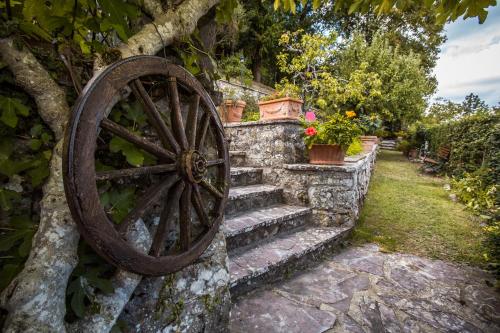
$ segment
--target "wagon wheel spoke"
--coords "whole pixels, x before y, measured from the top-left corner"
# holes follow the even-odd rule
[[[136,145],[142,149],[161,159],[166,159],[175,160],[176,156],[175,154],[141,137],[140,137],[124,127],[106,118],[104,118],[101,122],[100,126],[105,129],[118,136]]]
[[[218,159],[214,160],[211,160],[207,161],[207,167],[215,166],[219,166],[220,165],[225,164],[225,160],[223,159]]]
[[[180,151],[180,148],[171,131],[165,123],[151,98],[145,89],[140,79],[135,79],[131,85],[134,93],[140,100],[144,107],[146,113],[151,123],[156,130],[164,146],[170,145],[177,155]]]
[[[193,188],[191,201],[194,207],[198,217],[201,222],[205,227],[209,228],[210,226],[209,218],[206,213],[205,209],[198,184],[193,184]]]
[[[199,149],[203,146],[208,128],[210,121],[210,116],[208,113],[204,113],[202,118],[201,125],[198,131],[196,141],[196,150],[201,150]]]
[[[134,222],[142,216],[148,207],[159,199],[165,190],[169,188],[179,179],[177,174],[169,176],[163,181],[154,185],[150,186],[142,196],[137,200],[137,204],[127,215],[122,222],[118,225],[118,230],[122,235],[126,232],[130,224]]]
[[[191,99],[186,123],[186,135],[188,140],[189,148],[191,149],[195,149],[196,139],[196,134],[198,115],[200,96],[196,94]]]
[[[222,193],[216,188],[205,180],[202,180],[200,183],[207,191],[219,199],[222,199],[224,196],[224,194]]]
[[[171,217],[173,213],[173,209],[179,201],[185,185],[183,181],[179,181],[169,192],[168,195],[168,199],[162,211],[160,216],[160,220],[153,242],[151,249],[150,254],[156,257],[160,256],[163,251],[165,244],[167,238],[168,232],[172,225],[171,221]]]
[[[189,146],[183,123],[179,97],[178,90],[177,81],[175,77],[170,77],[168,81],[169,92],[171,108],[172,125],[174,133],[180,145],[183,150],[188,150]]]
[[[191,183],[187,182],[181,197],[180,204],[179,220],[180,222],[180,239],[181,251],[188,251],[191,243],[191,199],[192,187]]]
[[[167,172],[176,171],[177,169],[177,164],[160,164],[153,166],[146,166],[142,167],[113,170],[97,172],[96,175],[96,180],[100,181],[105,180],[109,180],[117,178],[128,177],[133,177],[142,175],[147,174],[155,174]]]

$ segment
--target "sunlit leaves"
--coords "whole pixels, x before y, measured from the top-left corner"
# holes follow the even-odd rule
[[[98,0],[77,1],[55,0],[44,1],[32,0],[25,0],[22,4],[22,16],[16,18],[19,22],[19,26],[23,32],[31,36],[51,42],[66,43],[68,39],[72,39],[80,48],[83,54],[91,54],[92,48],[102,51],[102,41],[115,33],[122,41],[126,41],[131,34],[130,25],[133,20],[139,17],[140,13],[138,5],[135,1],[119,0]]]
[[[305,5],[308,1],[311,2],[315,10],[323,6],[333,6],[336,11],[342,11],[346,10],[350,14],[357,12],[364,13],[372,11],[378,14],[388,13],[392,10],[396,9],[401,10],[407,10],[417,2],[434,12],[439,22],[454,21],[461,17],[465,18],[470,18],[477,17],[480,23],[484,22],[488,14],[487,7],[496,5],[496,0],[428,0],[420,1],[372,0],[282,0],[274,0],[274,6],[275,10],[282,8],[283,10],[295,13],[297,4]]]

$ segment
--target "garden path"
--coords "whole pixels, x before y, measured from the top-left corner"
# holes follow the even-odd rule
[[[287,281],[265,289],[258,290],[239,299],[234,304],[231,313],[231,332],[288,332],[447,332],[500,332],[500,295],[492,286],[493,278],[480,269],[404,254],[389,254],[381,252],[376,244],[369,244],[361,247],[353,247],[345,250],[313,269],[299,274]]]

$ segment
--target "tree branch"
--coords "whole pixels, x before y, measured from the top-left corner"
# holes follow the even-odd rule
[[[191,34],[195,30],[198,20],[210,10],[214,5],[218,4],[220,0],[186,0],[174,9],[170,9],[162,14],[156,17],[153,23],[146,24],[142,29],[128,40],[127,44],[122,44],[117,48],[121,53],[123,59],[131,56],[144,54],[149,55],[154,55],[164,47],[170,45],[177,38]],[[98,57],[94,67],[95,71],[101,70],[106,66],[101,57]]]
[[[100,294],[96,298],[93,303],[100,311],[90,315],[67,327],[69,332],[109,332],[116,322],[123,309],[128,302],[132,294],[142,278],[142,276],[119,269],[112,279],[112,283],[114,287],[114,292],[109,295]],[[128,229],[127,239],[136,247],[136,249],[145,253],[149,252],[152,243],[152,239],[147,228],[140,218],[132,227]]]
[[[32,53],[25,47],[21,51],[16,47],[12,38],[0,39],[0,52],[3,60],[15,76],[16,83],[34,98],[38,108],[38,112],[47,125],[51,128],[55,135],[57,141],[63,137],[63,133],[69,116],[69,109],[64,91],[52,78],[46,69],[40,64]]]
[[[64,91],[59,87],[30,51],[26,48],[19,50],[11,38],[0,39],[0,51],[2,58],[14,75],[17,84],[31,95],[37,104],[39,114],[54,132],[58,142],[54,148],[50,165],[50,175],[43,189],[43,197],[40,203],[40,221],[37,232],[33,240],[31,251],[22,271],[3,292],[0,298],[0,305],[9,312],[4,328],[5,332],[20,332],[61,331],[64,325],[66,286],[69,277],[77,262],[77,247],[79,235],[70,214],[65,196],[62,179],[63,134],[69,113],[69,109]]]

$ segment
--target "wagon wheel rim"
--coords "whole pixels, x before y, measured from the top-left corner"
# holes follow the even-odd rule
[[[168,274],[179,270],[196,260],[211,243],[222,221],[229,190],[229,166],[228,149],[222,125],[215,107],[208,94],[194,77],[181,67],[168,63],[165,59],[152,56],[136,56],[117,62],[89,82],[75,105],[65,143],[64,166],[64,184],[69,207],[83,237],[98,254],[117,267],[139,274],[155,276]],[[155,175],[161,179],[150,186],[138,200],[136,205],[117,226],[111,221],[100,202],[97,182],[120,178],[135,177],[141,175]],[[95,172],[95,154],[100,131],[105,131],[129,142],[155,157],[159,162],[155,165]],[[160,144],[148,140],[108,118],[109,112],[127,90],[141,103],[148,120],[158,135]],[[132,224],[144,214],[146,209],[159,202],[161,207],[158,226],[152,235],[152,245],[148,254],[137,250],[125,237]],[[170,124],[166,122],[140,79],[152,75],[166,77],[167,97],[170,108]],[[180,249],[177,253],[164,253],[167,235],[172,225],[172,217],[177,207],[179,231],[178,242]],[[216,146],[217,158],[208,158],[203,152],[209,132]],[[195,239],[190,235],[194,214],[205,230]],[[179,96],[180,86],[184,92],[191,94],[187,114],[182,110]],[[215,204],[211,213],[202,197],[202,191],[211,197]],[[215,186],[208,177],[208,171],[214,167],[217,173]]]

